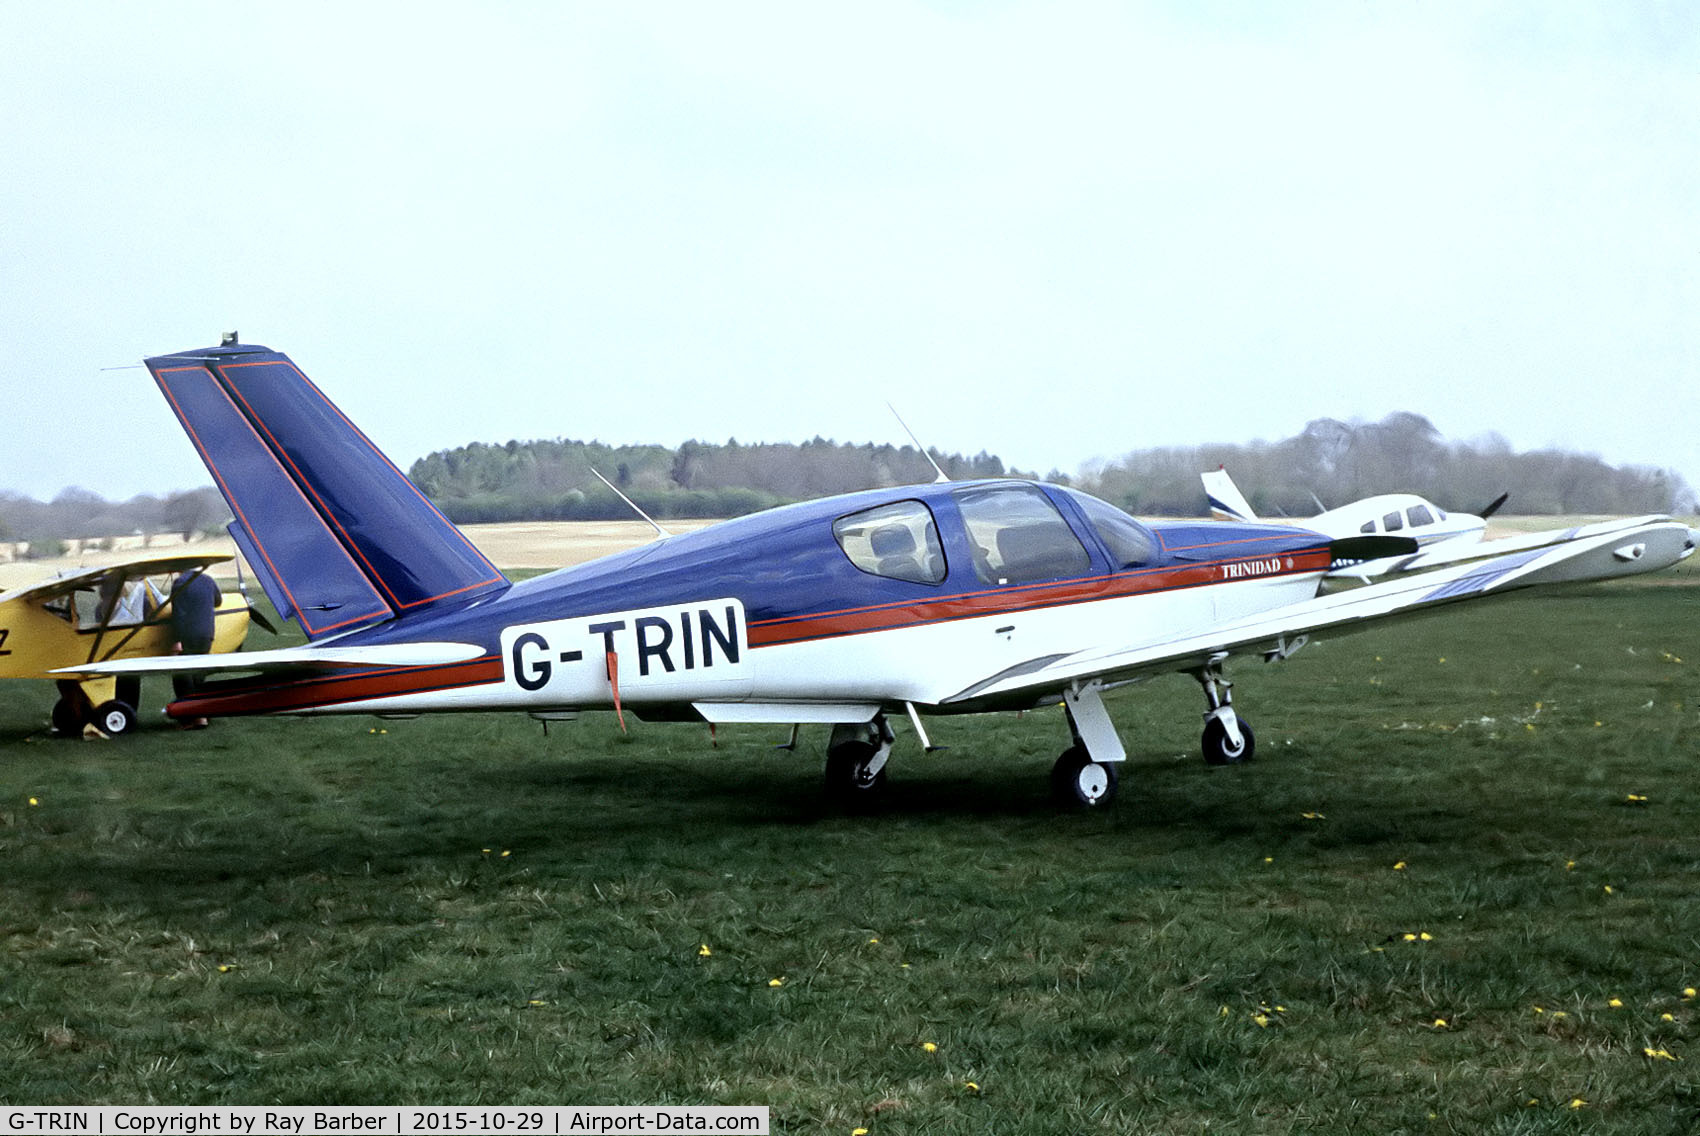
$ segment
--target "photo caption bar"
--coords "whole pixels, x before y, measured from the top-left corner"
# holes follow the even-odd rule
[[[769,1109],[765,1106],[680,1106],[484,1107],[442,1106],[377,1107],[373,1106],[196,1106],[0,1107],[0,1134],[75,1136],[204,1136],[304,1136],[315,1133],[380,1134],[387,1136],[441,1136],[445,1134],[524,1134],[528,1136],[618,1136],[622,1134],[693,1133],[769,1136]]]

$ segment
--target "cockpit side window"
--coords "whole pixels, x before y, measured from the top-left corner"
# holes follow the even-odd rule
[[[1008,484],[965,489],[954,494],[963,519],[978,578],[987,584],[1010,585],[1085,574],[1090,568],[1090,557],[1080,541],[1045,494],[1029,484]]]
[[[1434,518],[1427,506],[1417,505],[1407,510],[1407,514],[1410,524],[1414,527],[1425,526],[1434,523]]]
[[[833,525],[834,537],[853,565],[862,571],[877,576],[917,583],[938,584],[946,576],[946,564],[933,516],[923,502],[906,500],[854,513],[838,519]]]
[[[1080,508],[1103,542],[1112,560],[1112,567],[1117,570],[1148,565],[1156,559],[1156,542],[1150,531],[1122,510],[1086,493],[1067,490],[1069,496]]]

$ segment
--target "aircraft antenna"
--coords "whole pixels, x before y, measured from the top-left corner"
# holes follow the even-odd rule
[[[656,531],[659,536],[665,538],[675,535],[667,530],[647,514],[641,508],[616,486],[592,466],[591,471],[593,475],[614,493]]]
[[[937,475],[934,480],[934,484],[943,483],[949,483],[951,479],[903,419],[892,403],[888,400],[886,404],[888,408],[923,456],[934,469]]]

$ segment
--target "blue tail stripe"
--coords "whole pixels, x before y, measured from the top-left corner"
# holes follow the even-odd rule
[[[468,598],[508,587],[508,581],[307,378],[284,354],[266,351],[214,362],[215,371],[303,490],[389,604],[399,613],[453,597]]]
[[[394,614],[250,424],[204,364],[171,357],[148,359],[147,364],[250,541],[245,549],[265,585],[268,581],[283,594],[283,604],[295,614],[310,639]]]

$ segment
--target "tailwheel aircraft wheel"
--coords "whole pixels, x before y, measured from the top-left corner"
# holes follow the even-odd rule
[[[863,808],[869,807],[883,797],[887,786],[886,770],[883,766],[873,773],[869,773],[869,763],[878,751],[871,743],[857,741],[843,743],[829,750],[826,763],[825,788],[829,800],[844,807]]]
[[[1093,762],[1083,745],[1075,745],[1064,751],[1053,767],[1051,774],[1052,795],[1059,804],[1071,807],[1094,807],[1108,804],[1114,799],[1118,786],[1118,774],[1115,764]]]
[[[137,727],[137,716],[135,710],[126,703],[118,700],[112,700],[102,704],[94,710],[93,724],[109,737],[117,737],[129,734]]]
[[[1202,740],[1203,757],[1207,765],[1218,766],[1244,763],[1252,760],[1255,752],[1255,736],[1249,724],[1243,717],[1238,719],[1238,727],[1243,743],[1238,747],[1230,746],[1226,729],[1220,719],[1212,718],[1205,725]]]
[[[74,737],[80,735],[83,723],[81,714],[76,706],[67,698],[60,698],[54,704],[51,711],[51,724],[54,731],[60,735]]]

